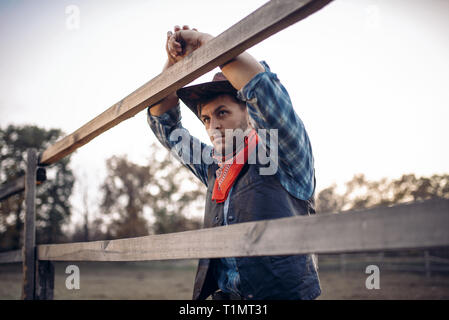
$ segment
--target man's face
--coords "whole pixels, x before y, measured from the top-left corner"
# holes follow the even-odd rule
[[[242,136],[242,131],[245,132],[249,127],[247,108],[242,108],[230,95],[220,95],[204,105],[200,111],[201,113],[200,118],[204,124],[216,152],[225,155],[236,149],[239,139],[229,134],[230,130],[235,134],[240,137]],[[225,131],[227,131],[225,140]]]

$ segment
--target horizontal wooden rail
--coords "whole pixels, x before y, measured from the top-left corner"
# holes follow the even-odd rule
[[[0,201],[7,199],[9,197],[24,191],[25,189],[25,176],[21,176],[0,186]],[[46,180],[46,172],[45,168],[38,168],[36,174],[36,185],[40,184]]]
[[[278,255],[312,253],[358,252],[449,246],[449,199],[440,199],[409,204],[403,204],[386,208],[378,208],[334,214],[320,214],[312,216],[287,218],[244,223],[208,229],[127,239],[67,244],[38,245],[38,260],[69,261],[130,261],[211,258],[242,256]]]
[[[0,252],[0,264],[9,263],[13,263],[22,262],[22,250],[13,250],[15,251]]]
[[[24,176],[22,176],[6,183],[0,186],[0,201],[1,201],[11,196],[19,193],[24,191],[25,187],[25,183]]]
[[[203,46],[196,50],[190,55],[161,74],[148,82],[89,122],[71,134],[58,141],[43,152],[40,158],[40,164],[52,164],[74,151],[102,133],[134,115],[165,97],[169,94],[186,85],[195,79],[227,61],[277,32],[305,18],[323,7],[333,0],[272,0]]]

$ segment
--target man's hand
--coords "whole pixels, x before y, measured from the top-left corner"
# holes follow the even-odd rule
[[[212,36],[198,32],[197,29],[191,29],[185,24],[182,29],[178,26],[174,26],[174,33],[168,30],[165,48],[167,55],[167,61],[163,67],[163,71],[182,59],[207,41],[212,38]],[[178,103],[178,98],[175,92],[173,92],[164,99],[150,108],[150,113],[154,116],[159,116],[163,114],[167,111],[175,107]]]
[[[182,29],[178,26],[174,26],[174,33],[170,31],[167,34],[166,51],[168,56],[168,60],[167,65],[169,66],[181,60],[208,41],[213,38],[211,35],[205,33],[199,32],[196,28],[190,29],[188,25],[184,25]]]
[[[196,28],[191,29],[185,24],[181,29],[178,25],[174,27],[174,32],[168,30],[165,49],[167,53],[167,61],[164,66],[163,71],[184,58],[214,37],[209,34],[200,32]],[[258,63],[253,57],[246,52],[244,52],[220,67],[224,75],[238,91],[244,86],[257,74],[264,71],[263,66]],[[150,113],[156,116],[160,116],[168,110],[176,106],[178,102],[178,98],[175,92],[150,108]]]
[[[210,34],[199,32],[195,28],[191,29],[185,24],[182,29],[178,26],[174,26],[174,33],[170,31],[167,34],[166,50],[168,55],[168,60],[165,69],[184,58],[211,39],[214,38]],[[264,71],[263,66],[258,63],[252,56],[245,52],[221,66],[222,72],[235,88],[239,90],[243,87],[257,74]]]

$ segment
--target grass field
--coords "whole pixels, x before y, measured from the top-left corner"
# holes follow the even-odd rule
[[[55,299],[187,299],[191,299],[193,284],[196,268],[196,260],[182,261],[122,262],[75,262],[71,263],[55,262]],[[365,283],[367,276],[363,267],[358,270],[351,269],[343,273],[337,270],[322,268],[319,273],[323,294],[317,299],[449,299],[449,275],[434,275],[427,279],[424,274],[392,271],[380,271],[380,289],[366,290]],[[8,265],[0,265],[0,299],[19,299],[21,292],[21,264],[10,264]],[[78,266],[80,270],[80,290],[68,290],[65,285],[66,276],[65,269],[70,263]]]

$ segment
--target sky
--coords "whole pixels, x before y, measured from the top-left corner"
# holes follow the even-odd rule
[[[276,34],[248,50],[257,60],[265,60],[288,90],[296,111],[305,125],[313,148],[318,192],[334,183],[341,186],[356,174],[363,173],[370,181],[385,178],[394,179],[409,173],[425,176],[449,172],[449,155],[447,139],[449,135],[449,18],[449,0],[336,0],[322,10]],[[60,1],[2,0],[0,4],[0,126],[33,124],[46,128],[60,128],[68,135],[160,73],[166,58],[164,49],[166,32],[176,26],[185,24],[216,36],[264,4],[258,0],[197,1],[87,0]],[[81,207],[81,190],[88,187],[91,197],[90,202],[94,209],[100,200],[98,189],[106,174],[105,160],[114,155],[127,155],[130,160],[143,164],[151,153],[150,144],[156,140],[148,126],[144,111],[96,138],[72,155],[72,167],[78,179],[72,201],[75,208],[75,220]],[[183,125],[194,135],[209,143],[206,133],[198,119],[182,104]],[[193,81],[195,83],[209,81],[217,69]]]

